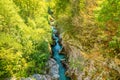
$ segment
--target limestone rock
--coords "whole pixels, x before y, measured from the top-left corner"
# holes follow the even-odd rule
[[[59,66],[55,60],[51,58],[48,62],[49,70],[49,74],[52,78],[53,79],[58,79],[59,77]]]

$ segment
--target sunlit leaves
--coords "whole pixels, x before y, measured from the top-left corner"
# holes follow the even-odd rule
[[[44,66],[47,59],[49,57],[48,44],[51,40],[51,31],[47,21],[47,17],[44,16],[48,16],[47,11],[47,6],[45,2],[44,1],[34,0],[1,0],[0,3],[0,78],[10,77],[15,76],[21,77],[22,76],[27,76],[36,72],[36,70],[38,70],[37,73],[43,73],[38,71],[44,70],[43,67]],[[38,66],[36,65],[40,64],[43,66]],[[31,70],[31,64],[32,66],[32,73]]]
[[[119,5],[120,1],[118,0],[105,0],[102,5],[102,7],[100,11],[99,18],[98,16],[99,21],[106,21],[110,20],[117,21],[115,20],[119,21],[119,19],[118,19],[120,16],[119,17],[120,13],[120,6]]]
[[[107,35],[106,38],[107,38],[106,43],[103,44],[105,44],[104,46],[104,48],[106,44],[110,46],[106,48],[106,52],[107,51],[110,53],[108,54],[114,53],[114,55],[112,55],[112,57],[117,56],[120,52],[120,41],[119,36],[120,36],[119,32],[120,18],[120,1],[118,0],[104,0],[104,1],[101,5],[101,9],[98,10],[98,18],[97,16],[100,25],[102,26],[99,26],[103,28],[102,29],[105,33],[102,35]]]

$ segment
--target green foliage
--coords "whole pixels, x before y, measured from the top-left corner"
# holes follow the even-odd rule
[[[98,18],[97,16],[100,26],[101,28],[102,26],[102,30],[106,33],[109,33],[107,34],[106,35],[105,37],[108,39],[106,39],[104,45],[105,43],[104,47],[105,49],[106,47],[105,51],[110,54],[111,57],[117,56],[120,58],[119,54],[120,52],[120,47],[119,43],[120,45],[120,41],[119,37],[120,39],[120,33],[119,35],[120,30],[119,25],[120,27],[120,1],[118,0],[106,0],[101,4],[101,8],[98,12]],[[106,44],[109,46],[105,46]],[[102,34],[104,35],[106,34]],[[103,41],[104,43],[104,40]],[[112,53],[112,56],[111,55]]]
[[[56,5],[55,10],[56,14],[61,14],[61,12],[65,13],[66,11],[64,10],[68,10],[65,8],[67,8],[70,2],[70,0],[56,0],[56,4],[54,5]]]
[[[47,12],[47,7],[46,2],[37,0],[0,0],[0,78],[5,78],[14,76],[21,77],[27,76],[34,73],[44,73],[42,72],[46,69],[44,67],[49,56],[48,44],[51,42],[51,31],[49,26],[47,20],[46,16],[48,15]]]
[[[105,0],[101,6],[102,6],[101,10],[100,11],[100,15],[99,13],[98,20],[100,21],[104,21],[105,22],[109,20],[118,21],[120,21],[119,19],[120,15],[119,17],[120,13],[120,1],[118,0]]]
[[[83,70],[87,70],[82,73],[89,73],[89,70],[94,72],[94,68],[91,68],[93,70],[90,70],[90,65],[92,65],[98,68],[95,70],[98,70],[95,74],[93,73],[87,74],[89,75],[88,77],[92,76],[91,79],[94,77],[93,79],[103,79],[107,80],[111,79],[118,80],[120,77],[118,77],[119,73],[120,51],[120,0],[63,0],[56,0],[56,3],[54,8],[55,14],[54,14],[57,21],[58,26],[56,27],[62,32],[63,32],[62,38],[65,44],[63,45],[68,47],[65,48],[70,56],[69,58],[70,66],[71,67],[78,71],[80,69],[79,66],[81,66],[80,63],[82,61],[78,60],[81,55],[79,57],[79,53],[82,54],[75,49],[79,49],[84,52],[90,54],[83,54],[83,55],[85,58],[85,60],[88,56],[90,59],[88,62],[89,65],[87,67],[85,63],[85,65],[83,68]],[[110,61],[110,60],[114,62],[114,64],[113,64],[107,61]],[[94,63],[90,63],[90,60],[96,62]],[[115,68],[111,67],[112,64]],[[104,65],[105,63],[105,66],[101,66],[102,64]],[[106,74],[104,76],[104,73],[108,73]],[[76,74],[79,75],[79,72]],[[88,72],[87,69],[85,68],[88,68]],[[85,76],[82,76],[88,78],[84,75]],[[96,56],[94,55],[95,53],[96,55]],[[99,71],[100,69],[101,71],[101,72]],[[72,56],[74,55],[75,57]],[[96,19],[97,17],[97,21]],[[98,59],[98,63],[97,61]],[[110,65],[110,69],[109,67]],[[118,66],[118,70],[117,68]]]

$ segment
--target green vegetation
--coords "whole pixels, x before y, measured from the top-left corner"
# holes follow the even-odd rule
[[[67,54],[70,67],[69,66],[68,74],[75,80],[82,80],[78,78],[82,75],[83,80],[87,77],[90,77],[91,80],[120,80],[120,0],[0,0],[0,78],[15,76],[19,77],[23,76],[27,76],[35,73],[39,73],[43,74],[45,70],[45,63],[49,57],[49,53],[48,44],[51,43],[51,31],[48,22],[49,18],[52,20],[48,13],[53,14],[52,17],[56,20],[55,22],[56,26],[62,35],[63,46]],[[51,8],[53,12],[50,11]]]
[[[99,10],[98,17],[97,17],[101,27],[104,32],[103,36],[104,34],[105,36],[103,37],[104,47],[105,48],[107,49],[105,50],[107,54],[108,54],[112,57],[116,57],[115,56],[119,58],[120,60],[120,1],[116,0],[110,0],[112,1],[107,0],[106,1],[105,0],[101,6],[101,9]]]
[[[83,77],[83,80],[87,77],[90,77],[91,79],[92,80],[119,80],[120,78],[120,31],[120,0],[55,0],[55,5],[53,8],[55,17],[57,21],[58,27],[61,32],[63,35],[62,37],[64,42],[63,42],[67,52],[68,52],[70,65],[71,69],[70,71],[73,72],[75,72],[77,76],[83,75],[80,72],[84,73]],[[91,66],[92,64],[92,68]]]
[[[19,77],[23,77],[34,74],[35,73],[44,73],[45,71],[45,63],[47,60],[49,56],[49,52],[48,45],[51,41],[51,31],[47,21],[47,15],[48,17],[47,10],[47,6],[46,2],[37,0],[0,0],[0,78],[6,78],[14,76]]]

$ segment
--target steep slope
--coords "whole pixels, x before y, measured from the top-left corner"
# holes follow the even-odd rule
[[[48,23],[47,18],[48,14],[47,11],[47,7],[46,2],[37,0],[0,0],[0,80],[4,79],[5,78],[17,76],[15,77],[26,77],[35,73],[45,73],[46,68],[44,67],[49,57],[49,50],[48,46],[51,41],[51,30]]]
[[[58,29],[61,31],[63,40],[63,45],[69,57],[69,65],[70,63],[68,74],[70,76],[74,79],[72,80],[87,80],[85,79],[92,80],[105,80],[109,79],[114,80],[119,80],[120,78],[120,57],[119,36],[119,24],[120,22],[119,17],[119,13],[120,5],[119,7],[120,2],[117,0],[110,0],[112,1],[106,0],[102,0],[104,1],[98,0],[62,0],[58,1],[58,0],[56,2],[56,6],[53,8],[55,17],[57,19]]]

